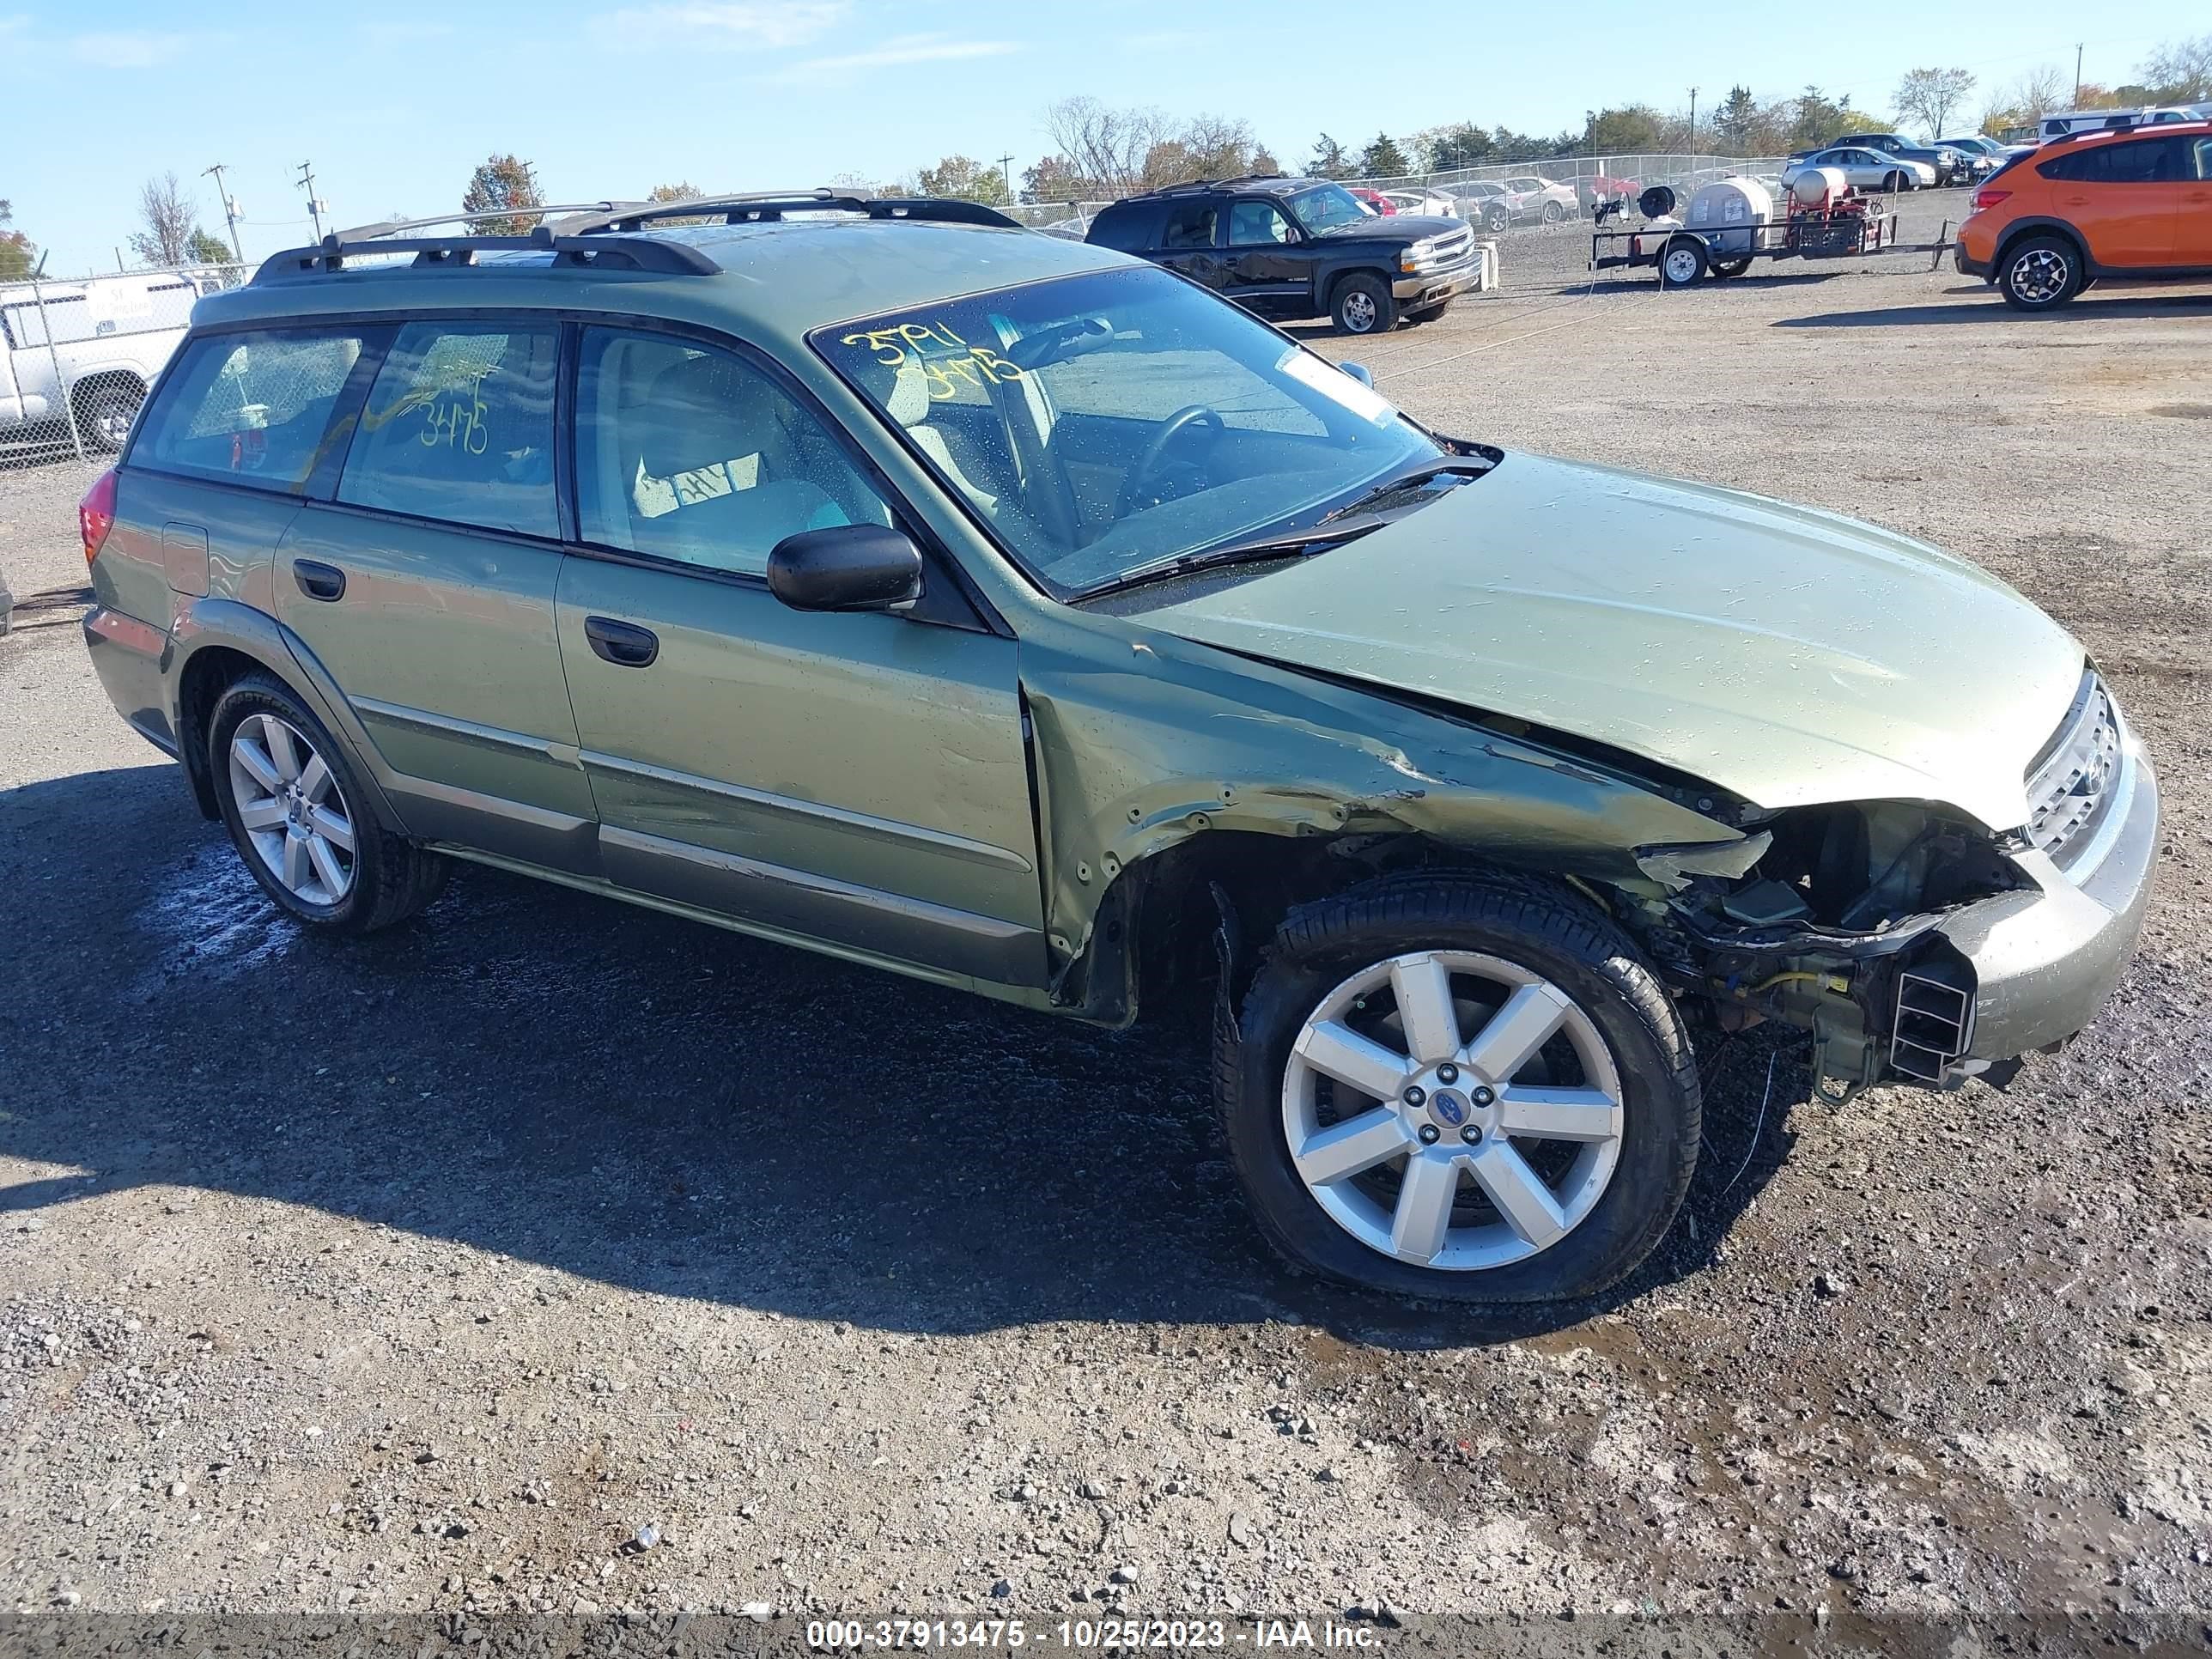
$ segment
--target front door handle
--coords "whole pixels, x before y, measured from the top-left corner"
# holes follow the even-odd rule
[[[616,665],[640,668],[648,667],[656,660],[659,644],[657,635],[645,628],[604,617],[590,616],[585,619],[584,632],[592,651],[603,659]]]
[[[314,561],[301,559],[295,561],[293,567],[295,580],[301,591],[308,598],[324,602],[334,602],[343,599],[347,581],[345,573],[340,568]]]

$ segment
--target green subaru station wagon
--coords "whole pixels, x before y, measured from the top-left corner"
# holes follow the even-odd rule
[[[462,858],[1115,1028],[1179,1002],[1210,1011],[1224,1138],[1264,1235],[1300,1267],[1392,1293],[1485,1303],[1588,1295],[1636,1267],[1680,1206],[1701,1141],[1693,1030],[1778,1021],[1807,1032],[1815,1090],[1837,1103],[1872,1085],[1996,1081],[2090,1022],[2126,967],[2148,898],[2159,813],[2153,769],[2080,644],[2014,591],[1965,561],[1878,528],[1764,498],[1505,451],[1431,431],[1289,337],[1157,264],[1035,233],[972,204],[811,194],[562,210],[526,237],[383,225],[274,257],[241,289],[210,296],[81,519],[96,601],[82,626],[99,676],[127,720],[169,753],[272,902],[306,928],[365,934],[428,906]]]

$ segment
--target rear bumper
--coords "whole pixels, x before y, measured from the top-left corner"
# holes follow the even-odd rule
[[[122,716],[148,740],[173,756],[178,753],[178,742],[169,702],[166,672],[173,653],[173,641],[166,631],[106,607],[95,607],[82,618],[82,630],[90,658],[104,689]]]
[[[1954,247],[1954,266],[1960,273],[1988,280],[1991,274],[1993,262],[1972,257],[1963,243],[1956,243]]]
[[[1966,958],[1974,977],[1974,1021],[1965,1053],[1972,1059],[1996,1062],[2063,1042],[2088,1024],[2116,988],[2135,949],[2154,888],[2159,836],[2160,796],[2153,768],[2131,733],[2127,736],[2120,788],[2127,792],[2090,846],[2075,856],[2075,872],[2094,866],[2079,883],[2039,852],[2017,860],[2036,885],[1965,908],[1936,930]]]

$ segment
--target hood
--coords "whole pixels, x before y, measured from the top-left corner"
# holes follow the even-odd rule
[[[1916,541],[1838,515],[1728,490],[1511,453],[1491,472],[1345,546],[1146,614],[1152,624],[1200,642],[1525,720],[1661,762],[1768,808],[1855,800],[1914,799],[1946,804],[2000,831],[2026,823],[2025,772],[2069,708],[2085,666],[2081,647],[2019,593],[1976,567]]]
[[[1318,233],[1314,240],[1325,241],[1380,238],[1408,243],[1465,228],[1466,222],[1451,216],[1400,214],[1374,216]]]

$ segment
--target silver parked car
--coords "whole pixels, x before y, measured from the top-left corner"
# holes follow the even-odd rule
[[[1459,217],[1459,205],[1455,198],[1439,191],[1421,189],[1381,191],[1380,195],[1394,207],[1398,214],[1431,216]]]
[[[1785,190],[1792,188],[1798,175],[1813,169],[1830,167],[1844,172],[1848,184],[1854,188],[1895,192],[1915,188],[1933,188],[1936,181],[1936,169],[1931,165],[1860,147],[1843,146],[1816,151],[1801,160],[1793,160],[1783,173],[1781,182]]]
[[[1513,217],[1517,220],[1556,223],[1581,216],[1580,198],[1573,186],[1534,174],[1509,178],[1504,181],[1504,189],[1512,205]]]

